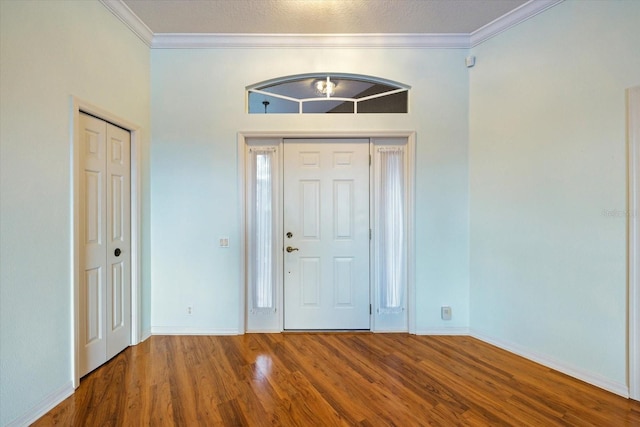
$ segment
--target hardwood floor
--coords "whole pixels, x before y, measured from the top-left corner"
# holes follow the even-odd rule
[[[454,425],[487,426],[505,425],[568,426],[640,426],[640,402],[628,400],[584,383],[469,337],[427,336],[354,333],[326,334],[249,334],[241,336],[154,336],[137,346],[129,348],[83,379],[75,393],[33,425],[96,426],[384,426]]]

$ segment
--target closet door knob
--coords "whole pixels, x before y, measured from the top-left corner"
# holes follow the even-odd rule
[[[114,252],[114,255],[117,257],[119,257],[121,253],[121,249],[120,248],[116,248]]]

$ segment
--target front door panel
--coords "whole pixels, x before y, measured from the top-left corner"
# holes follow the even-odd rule
[[[369,139],[357,140],[286,140],[284,146],[284,247],[284,329],[370,329],[369,287]]]

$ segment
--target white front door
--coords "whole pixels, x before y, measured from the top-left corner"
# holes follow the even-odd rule
[[[80,219],[80,324],[80,377],[102,364],[130,345],[131,323],[131,260],[130,213],[130,135],[127,131],[88,115],[80,114],[81,156],[80,198],[82,205]]]
[[[284,208],[283,224],[284,230],[284,329],[370,329],[369,250],[370,242],[369,201],[369,139],[336,140],[332,139],[295,140],[291,139],[284,142],[284,188],[283,192]]]

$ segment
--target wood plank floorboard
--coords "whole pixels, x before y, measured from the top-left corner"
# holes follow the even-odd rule
[[[640,402],[626,399],[580,381],[470,337],[460,336],[419,336],[402,334],[335,333],[286,333],[282,334],[248,334],[240,336],[154,336],[139,345],[129,348],[84,378],[75,393],[37,421],[34,426],[404,426],[640,426]]]

